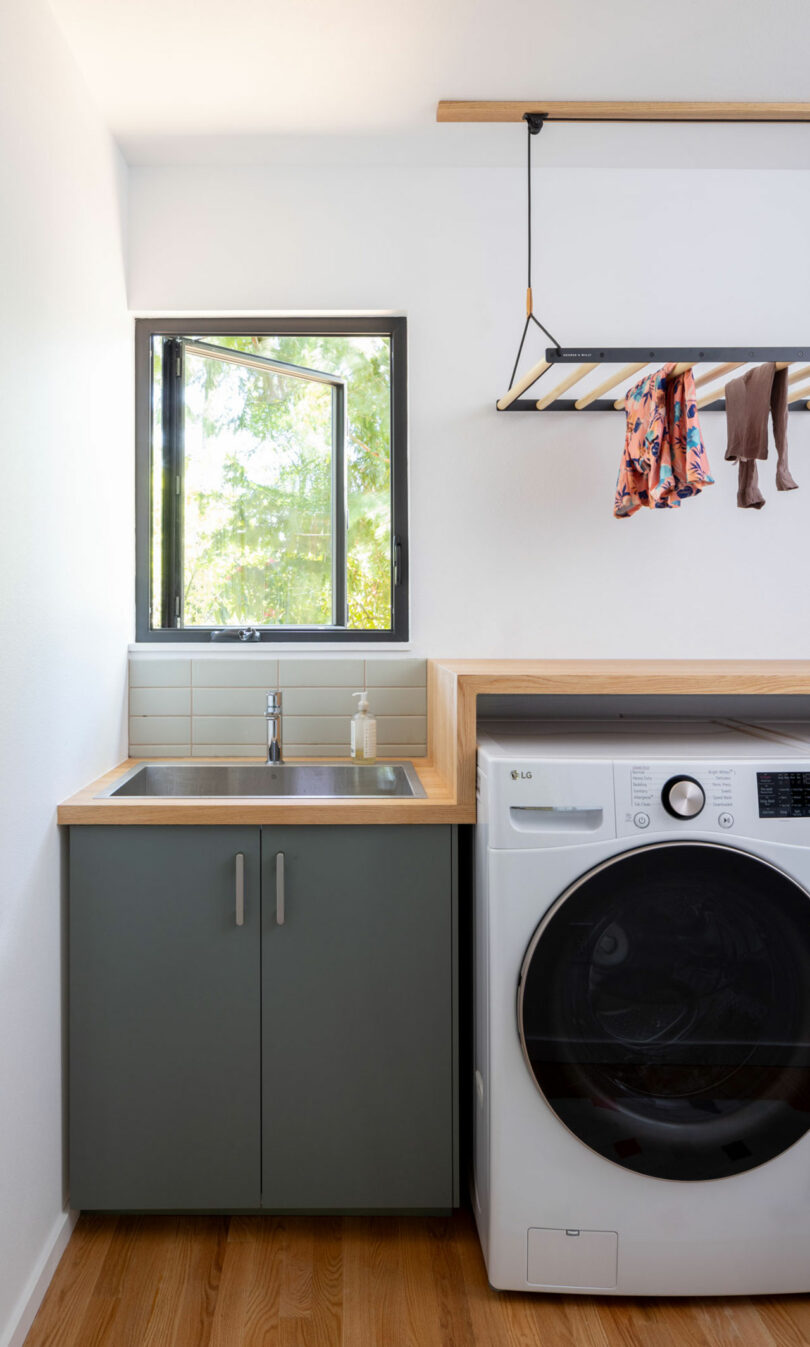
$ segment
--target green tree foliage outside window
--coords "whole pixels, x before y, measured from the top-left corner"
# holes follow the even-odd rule
[[[332,621],[332,393],[329,385],[188,352],[184,372],[183,580],[182,621],[184,627],[238,626],[328,626]],[[204,343],[334,375],[346,381],[347,628],[383,631],[391,626],[391,406],[390,337],[382,336],[312,336],[204,336]],[[154,345],[152,552],[153,625],[160,625],[161,522],[160,339]]]

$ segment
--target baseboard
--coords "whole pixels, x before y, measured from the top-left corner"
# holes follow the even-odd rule
[[[0,1334],[0,1347],[22,1347],[78,1219],[79,1212],[69,1210],[58,1217],[34,1269],[13,1311],[7,1329]]]

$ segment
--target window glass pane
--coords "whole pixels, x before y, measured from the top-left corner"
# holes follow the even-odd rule
[[[227,336],[190,333],[175,340],[184,352],[182,383],[182,440],[175,448],[180,491],[177,497],[177,544],[164,534],[167,504],[174,529],[173,497],[164,501],[164,492],[175,485],[175,473],[164,474],[162,383],[174,380],[174,364],[162,371],[163,337],[152,338],[151,621],[154,628],[162,626],[164,610],[179,615],[179,627],[313,627],[386,632],[392,627],[391,338],[387,333],[363,335],[322,333]],[[339,428],[345,430],[342,492],[335,490],[340,459],[334,457]],[[262,367],[261,360],[271,360],[288,369]],[[340,414],[341,396],[345,410],[345,426]]]
[[[307,335],[301,336],[270,335],[247,337],[205,336],[204,341],[335,375],[346,381],[347,423],[346,464],[347,524],[347,604],[349,628],[386,630],[391,624],[391,343],[388,335]]]
[[[182,610],[184,626],[286,625],[328,625],[332,620],[332,386],[186,352],[185,366],[185,431],[183,497],[184,581]]]
[[[152,443],[154,447],[153,471],[151,477],[151,600],[152,624],[159,627],[161,618],[162,570],[162,510],[163,488],[162,447],[162,343],[154,342],[152,357]]]

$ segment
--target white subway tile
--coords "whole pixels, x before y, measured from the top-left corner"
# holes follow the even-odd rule
[[[310,657],[308,658],[282,658],[279,662],[279,684],[282,688],[294,686],[305,687],[323,686],[330,687],[348,687],[359,690],[364,686],[365,669],[363,658],[328,658]]]
[[[426,686],[426,660],[421,658],[391,656],[366,658],[366,687],[411,686]]]
[[[283,689],[283,716],[314,715],[337,715],[350,717],[356,712],[358,704],[350,688],[329,688],[325,687],[307,688],[290,687]]]
[[[194,686],[193,691],[193,710],[195,714],[204,716],[263,715],[266,708],[266,689],[262,687],[220,688]]]
[[[129,741],[131,746],[161,742],[167,744],[184,744],[190,741],[190,721],[188,716],[178,717],[159,717],[145,716],[143,717],[130,717],[129,730]]]
[[[369,710],[377,716],[416,716],[425,717],[427,701],[426,689],[422,687],[385,687],[385,688],[368,688]]]
[[[191,747],[189,742],[180,744],[140,744],[132,746],[130,756],[137,758],[156,758],[169,757],[174,758],[191,756]]]
[[[284,746],[284,756],[287,761],[297,758],[312,758],[345,759],[349,757],[349,745],[325,744],[314,744],[290,744]]]
[[[143,658],[133,657],[130,661],[129,669],[130,687],[186,687],[190,685],[191,661],[186,658],[163,657],[159,658]]]
[[[192,661],[192,682],[194,687],[222,687],[226,688],[243,687],[263,688],[268,691],[276,688],[278,675],[278,660],[258,657],[243,652],[241,659],[238,653],[229,658],[216,658],[196,659]]]
[[[218,743],[216,744],[193,744],[191,752],[191,756],[195,757],[250,758],[266,759],[266,745],[260,744]]]
[[[291,743],[301,744],[305,743],[342,744],[348,746],[350,739],[350,721],[348,717],[308,716],[284,716],[282,731],[284,744]]]
[[[130,714],[134,716],[166,716],[189,715],[191,710],[191,693],[189,687],[132,687],[130,691]]]
[[[377,734],[378,744],[385,743],[396,743],[400,744],[425,742],[426,730],[424,717],[418,716],[405,716],[403,717],[378,717]]]
[[[266,725],[264,717],[248,716],[196,716],[192,716],[192,741],[193,745],[206,744],[223,744],[228,743],[259,744],[266,743]]]

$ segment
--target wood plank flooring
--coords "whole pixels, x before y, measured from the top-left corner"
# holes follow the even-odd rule
[[[84,1216],[80,1219],[24,1347],[806,1347],[810,1342],[810,1297],[672,1301],[530,1295],[495,1292],[488,1286],[472,1217],[464,1210],[449,1220],[388,1217],[321,1218]]]

